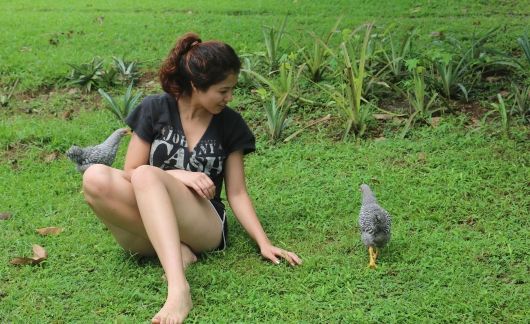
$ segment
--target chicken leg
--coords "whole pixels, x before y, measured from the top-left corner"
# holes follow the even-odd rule
[[[370,259],[369,266],[371,269],[375,269],[376,267],[376,262],[377,252],[374,252],[374,248],[371,246],[369,246],[369,253]]]

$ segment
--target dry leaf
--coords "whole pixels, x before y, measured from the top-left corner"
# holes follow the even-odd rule
[[[393,116],[388,114],[373,114],[373,117],[378,120],[389,120],[393,118]]]
[[[34,254],[33,259],[37,262],[35,263],[39,263],[47,258],[47,252],[42,246],[35,244],[33,246],[33,250]]]
[[[32,258],[22,257],[17,257],[15,258],[14,258],[9,262],[13,265],[26,265],[33,264],[34,260]]]
[[[55,160],[59,157],[59,153],[56,151],[53,152],[47,155],[44,159],[45,162],[48,163],[49,163]]]
[[[32,258],[22,257],[16,257],[14,258],[9,262],[13,265],[33,265],[41,263],[43,260],[47,259],[47,252],[42,246],[35,244],[33,246],[33,252],[34,254]]]
[[[425,161],[426,159],[426,153],[424,152],[420,152],[418,155],[418,159],[421,161]]]
[[[438,127],[442,119],[441,117],[435,117],[431,118],[431,126],[436,127],[434,128]]]
[[[443,32],[438,31],[434,31],[430,33],[430,36],[433,37],[443,37]]]
[[[72,118],[72,114],[74,111],[73,109],[69,109],[69,110],[64,111],[62,115],[62,118],[66,120],[71,120]]]
[[[10,218],[11,218],[12,214],[11,216],[11,213],[7,212],[4,212],[0,213],[0,220],[6,220]]]
[[[56,235],[62,232],[63,230],[62,228],[56,227],[48,227],[44,228],[35,229],[39,234],[44,236],[47,235]]]
[[[488,76],[490,77],[486,77],[486,81],[490,83],[496,82],[502,79],[502,77],[500,76]]]

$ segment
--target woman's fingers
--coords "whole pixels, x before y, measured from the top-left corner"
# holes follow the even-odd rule
[[[195,183],[192,187],[198,195],[206,199],[209,199],[205,193],[200,185],[196,184]]]
[[[277,257],[280,257],[286,260],[290,265],[294,266],[302,264],[302,261],[295,253],[281,249],[277,248],[275,248],[270,251],[272,252],[268,258],[274,263],[279,265],[280,261]]]
[[[302,261],[296,254],[291,252],[287,252],[287,254],[292,262],[290,262],[292,266],[296,265],[300,265],[302,262]]]
[[[214,187],[213,183],[210,183],[207,181],[203,181],[202,180],[201,185],[202,190],[208,199],[210,199],[214,198],[215,194],[215,185]]]

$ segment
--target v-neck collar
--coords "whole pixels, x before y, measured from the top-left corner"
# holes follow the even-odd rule
[[[173,105],[175,110],[176,116],[177,127],[182,131],[182,135],[185,141],[186,147],[185,146],[185,151],[189,154],[193,154],[200,143],[204,139],[206,135],[209,131],[213,123],[216,116],[217,115],[212,115],[212,117],[203,133],[195,144],[193,148],[191,148],[186,135],[184,129],[181,118],[178,103],[178,99],[173,96],[171,96],[173,100]]]

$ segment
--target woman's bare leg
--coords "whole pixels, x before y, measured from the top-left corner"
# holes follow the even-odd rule
[[[216,226],[212,226],[216,220],[212,217],[217,217],[213,212],[208,201],[200,198],[182,183],[158,168],[149,166],[140,166],[133,172],[131,179],[137,203],[144,226],[151,242],[165,271],[168,284],[168,297],[163,307],[153,319],[155,323],[163,322],[180,323],[184,321],[192,307],[189,285],[184,274],[181,249],[174,249],[175,245],[183,241],[200,250],[207,250],[215,248],[220,240],[221,229],[219,221]]]
[[[131,251],[146,254],[157,254],[165,271],[168,282],[168,298],[165,305],[153,320],[166,321],[172,318],[176,321],[182,321],[192,307],[188,284],[184,276],[184,266],[197,260],[192,251],[199,252],[215,248],[221,239],[221,225],[209,202],[192,193],[187,187],[160,169],[148,166],[136,169],[130,182],[124,178],[122,171],[102,166],[94,166],[85,171],[84,184],[84,191],[87,200],[94,211],[108,227],[122,247]]]

